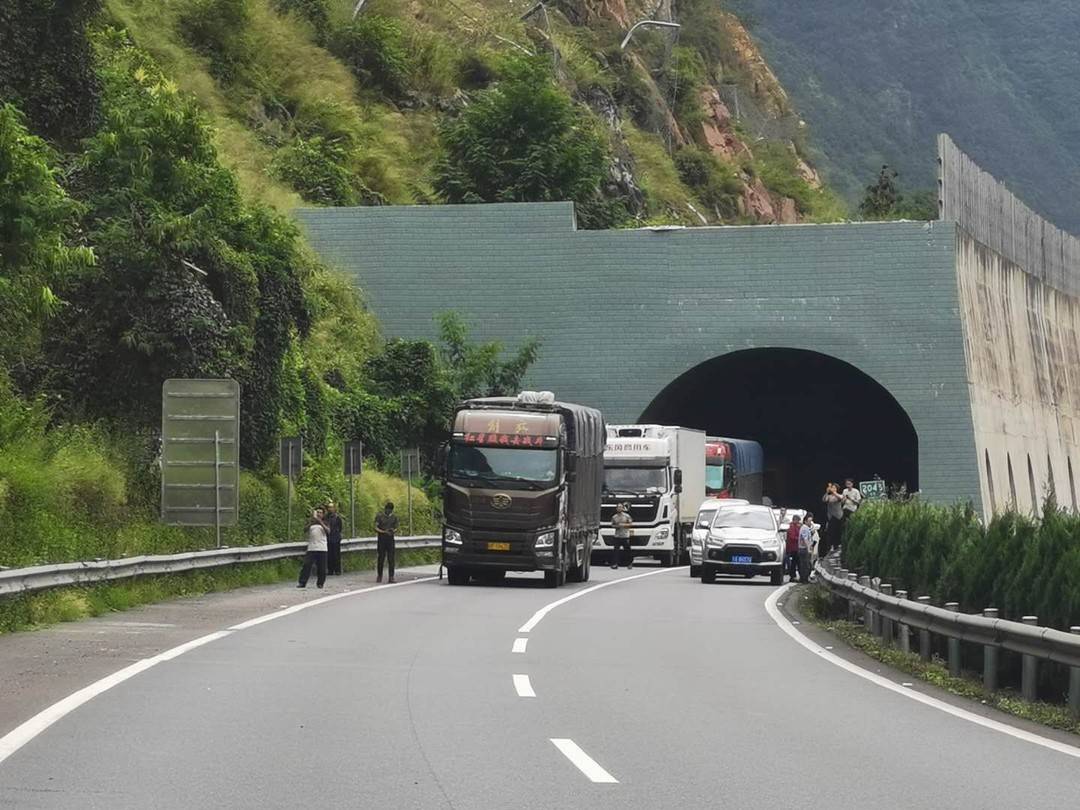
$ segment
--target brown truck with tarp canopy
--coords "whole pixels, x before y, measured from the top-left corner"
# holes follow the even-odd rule
[[[549,393],[524,392],[515,398],[488,398],[467,401],[458,408],[444,463],[444,497],[443,560],[451,585],[466,584],[470,578],[499,582],[507,571],[543,571],[548,587],[556,587],[567,581],[588,581],[591,551],[598,538],[606,429],[601,413],[593,408],[555,401]]]

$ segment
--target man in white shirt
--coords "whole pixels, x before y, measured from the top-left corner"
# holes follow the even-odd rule
[[[845,479],[845,487],[842,493],[842,507],[845,520],[858,509],[863,498],[861,491],[855,485],[853,479]]]

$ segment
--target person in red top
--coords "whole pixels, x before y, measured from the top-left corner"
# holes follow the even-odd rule
[[[785,558],[784,560],[785,568],[789,574],[789,582],[795,582],[798,573],[799,561],[799,539],[801,528],[801,518],[796,514],[792,519],[786,534]]]

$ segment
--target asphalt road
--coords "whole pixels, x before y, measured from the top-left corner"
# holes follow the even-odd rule
[[[806,650],[780,629],[763,607],[772,587],[740,578],[705,587],[677,568],[591,590],[549,611],[525,634],[518,630],[550,602],[629,574],[594,568],[593,582],[552,591],[533,579],[499,587],[454,588],[434,580],[352,595],[233,632],[134,676],[63,717],[0,764],[0,806],[23,808],[397,807],[406,808],[731,807],[1076,808],[1080,794],[1080,761],[949,715],[859,678]]]

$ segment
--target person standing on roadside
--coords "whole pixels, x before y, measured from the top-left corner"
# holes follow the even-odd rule
[[[786,533],[786,540],[784,566],[788,573],[790,582],[795,582],[799,568],[799,556],[801,524],[801,519],[797,514],[792,517]]]
[[[819,558],[826,557],[832,548],[839,548],[841,541],[842,522],[843,516],[842,497],[836,484],[831,481],[827,486],[826,491],[822,498],[826,511],[826,518],[825,535],[819,547]]]
[[[336,512],[336,504],[332,501],[328,501],[326,508],[325,522],[328,529],[328,554],[327,563],[329,575],[342,575],[341,547],[343,526],[342,517]]]
[[[324,521],[324,514],[322,509],[315,509],[308,521],[306,531],[307,549],[301,570],[297,587],[301,589],[306,587],[313,565],[317,572],[317,587],[321,589],[325,583],[327,572],[328,527]]]
[[[812,574],[813,556],[816,530],[812,513],[808,512],[803,520],[799,535],[798,552],[800,582],[809,582]]]
[[[841,495],[842,499],[843,520],[845,524],[849,517],[857,511],[861,504],[863,497],[862,493],[855,485],[854,480],[849,478],[845,480],[845,487]]]
[[[382,583],[384,564],[384,560],[388,565],[388,583],[395,583],[395,537],[399,522],[398,516],[394,514],[394,506],[393,502],[386,502],[384,511],[376,515],[375,522],[377,537],[377,582]]]
[[[633,524],[631,516],[627,513],[625,504],[619,503],[616,508],[616,512],[612,517],[612,524],[615,531],[612,563],[611,568],[616,570],[619,566],[620,552],[625,548],[627,568],[633,568],[633,560],[630,539]]]

